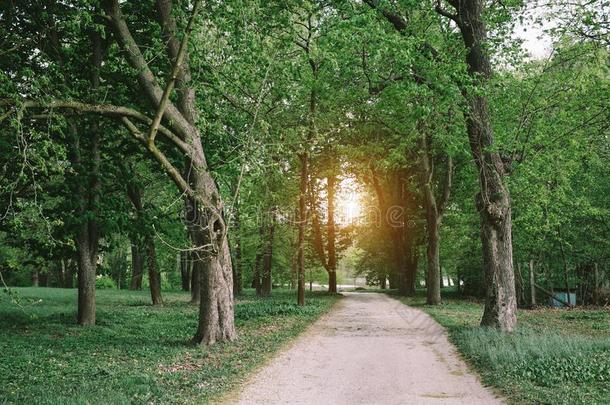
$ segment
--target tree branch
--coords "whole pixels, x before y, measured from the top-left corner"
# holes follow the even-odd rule
[[[195,193],[179,172],[171,163],[163,153],[153,144],[147,143],[147,137],[141,132],[138,129],[127,117],[122,117],[121,119],[126,128],[127,128],[134,138],[141,142],[150,152],[156,160],[160,163],[179,189],[182,192],[193,198],[195,197]]]
[[[368,4],[372,8],[378,10],[394,27],[398,32],[405,30],[407,27],[407,22],[399,15],[388,10],[381,8],[380,9],[379,0],[364,0],[364,3]]]
[[[17,108],[31,109],[32,108],[71,110],[78,113],[90,113],[108,117],[117,118],[128,117],[149,126],[151,125],[152,121],[149,117],[132,108],[105,104],[91,104],[75,101],[53,100],[47,102],[43,102],[28,100],[16,105],[15,100],[0,100],[0,106],[13,106],[9,111],[10,112]],[[163,135],[184,153],[190,156],[191,152],[191,147],[170,130],[161,125],[158,128],[159,132]],[[1,117],[0,122],[8,116],[8,112]],[[47,118],[43,114],[42,118]]]
[[[442,7],[441,0],[437,0],[436,6],[435,7],[435,11],[439,14],[454,21],[458,26],[459,27],[461,27],[461,20],[460,20],[458,15],[457,14],[453,14],[447,11]]]
[[[161,102],[164,92],[158,84],[139,48],[130,32],[117,0],[103,0],[103,6],[112,23],[113,30],[118,41],[121,46],[126,52],[130,64],[137,72],[139,82],[153,105],[158,106]],[[191,126],[184,117],[171,102],[167,102],[165,114],[167,114],[170,124],[180,135],[184,139]]]
[[[197,14],[200,3],[200,0],[196,0],[193,5],[193,8],[186,28],[171,72],[164,90],[155,115],[152,122],[148,136],[148,142],[149,146],[154,144],[154,139],[163,116],[171,93],[181,70],[181,67],[185,57],[188,44],[188,38],[192,29],[195,18]]]

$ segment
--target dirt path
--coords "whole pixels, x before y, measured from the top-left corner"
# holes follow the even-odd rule
[[[293,345],[274,359],[254,376],[231,403],[248,404],[408,404],[432,403],[453,404],[494,404],[503,402],[483,386],[457,355],[455,349],[448,341],[444,329],[422,311],[404,305],[382,294],[368,293],[351,293],[341,300],[334,310],[319,321]]]

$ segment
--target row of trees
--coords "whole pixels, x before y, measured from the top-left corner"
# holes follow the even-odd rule
[[[71,286],[73,263],[78,272],[78,323],[95,324],[95,283],[101,267],[119,282],[127,276],[118,264],[130,246],[130,288],[139,289],[146,278],[154,304],[162,304],[162,283],[179,283],[168,270],[179,266],[182,289],[189,289],[201,312],[194,341],[205,344],[234,339],[233,295],[252,285],[262,297],[271,294],[273,283],[297,286],[299,304],[303,306],[306,275],[313,270],[326,273],[330,292],[337,290],[337,266],[349,245],[356,245],[355,265],[371,279],[411,295],[423,270],[429,305],[440,304],[441,268],[456,278],[467,292],[486,294],[482,324],[509,331],[515,327],[521,275],[512,263],[537,262],[539,283],[552,286],[561,281],[569,289],[598,266],[603,278],[609,216],[607,171],[608,153],[608,50],[603,1],[572,5],[569,29],[556,29],[557,46],[547,60],[529,62],[511,35],[523,9],[523,2],[449,1],[401,2],[367,1],[189,2],[159,0],[134,4],[112,0],[7,2],[0,11],[2,39],[0,121],[1,192],[0,265],[14,280],[30,270],[55,269],[60,285]],[[343,187],[359,187],[365,217],[377,219],[348,225],[337,221]],[[563,5],[545,5],[552,12]]]

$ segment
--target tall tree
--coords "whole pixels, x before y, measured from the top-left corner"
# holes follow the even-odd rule
[[[477,166],[479,175],[480,192],[476,195],[476,205],[481,217],[481,235],[483,250],[483,261],[485,273],[486,294],[485,307],[480,325],[494,327],[504,331],[512,331],[517,324],[516,311],[517,307],[513,265],[511,204],[509,192],[504,179],[507,174],[505,164],[494,145],[494,135],[489,111],[488,98],[483,94],[464,88],[463,93],[467,101],[466,124],[472,155]],[[449,2],[456,12],[451,13],[444,9],[439,0],[436,9],[438,13],[450,19],[457,24],[467,51],[466,60],[469,74],[475,83],[484,88],[493,74],[487,48],[487,31],[484,18],[485,8],[485,0],[453,0]]]

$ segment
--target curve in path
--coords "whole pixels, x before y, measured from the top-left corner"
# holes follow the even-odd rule
[[[347,293],[332,311],[317,322],[289,348],[280,354],[254,376],[231,403],[246,404],[422,404],[432,403],[453,404],[498,404],[504,402],[486,388],[459,357],[447,338],[446,331],[428,315],[421,311],[405,305],[383,294],[371,293]]]

